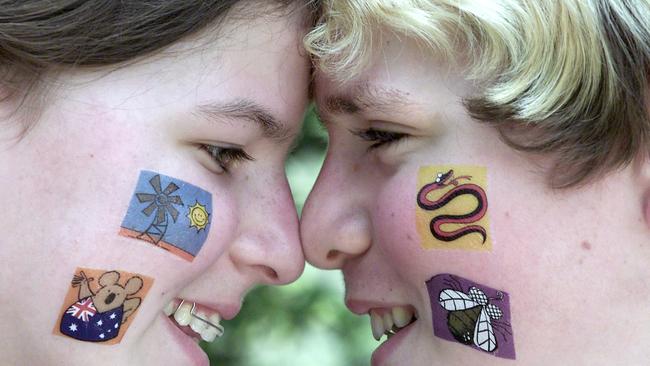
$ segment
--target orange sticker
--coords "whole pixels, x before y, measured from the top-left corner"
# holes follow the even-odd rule
[[[133,320],[142,301],[153,284],[153,278],[141,275],[118,270],[109,271],[85,268],[77,268],[64,301],[56,324],[53,331],[54,334],[73,338],[81,341],[102,343],[110,345],[119,343]]]
[[[457,166],[445,165],[421,167],[418,174],[416,221],[417,230],[420,235],[422,247],[426,249],[456,249],[489,251],[493,247],[489,229],[486,168],[475,166]]]

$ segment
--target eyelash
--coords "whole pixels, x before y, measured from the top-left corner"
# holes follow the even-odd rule
[[[206,151],[210,155],[213,160],[224,172],[228,172],[230,168],[234,165],[241,162],[250,161],[254,161],[255,159],[249,155],[243,150],[239,148],[228,148],[211,145],[203,144],[200,145],[200,149]]]
[[[386,147],[408,137],[407,134],[374,129],[373,127],[368,129],[360,130],[355,130],[351,131],[351,133],[363,140],[369,142],[374,142],[368,147],[368,151],[382,147]]]

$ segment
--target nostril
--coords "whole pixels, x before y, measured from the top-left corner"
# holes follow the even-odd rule
[[[326,258],[329,261],[335,261],[341,256],[341,252],[337,250],[331,250],[327,253]]]
[[[276,282],[279,278],[277,271],[267,266],[262,265],[258,265],[257,268],[267,280],[274,282]]]

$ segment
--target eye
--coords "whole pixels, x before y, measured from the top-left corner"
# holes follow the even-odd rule
[[[238,163],[255,160],[243,150],[241,148],[223,147],[205,144],[202,144],[198,147],[209,154],[212,159],[222,170],[222,172],[227,172]]]
[[[406,138],[410,135],[404,134],[406,133],[392,132],[383,130],[379,130],[374,128],[368,128],[370,129],[352,130],[350,132],[364,141],[371,142],[372,143],[367,150],[372,150],[380,147],[384,147],[397,142]]]

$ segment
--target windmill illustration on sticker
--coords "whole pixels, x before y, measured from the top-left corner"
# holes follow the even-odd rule
[[[150,171],[141,171],[128,209],[119,231],[120,235],[145,241],[168,251],[188,261],[192,261],[199,252],[207,238],[212,218],[212,197],[210,193],[198,187],[178,179]]]

